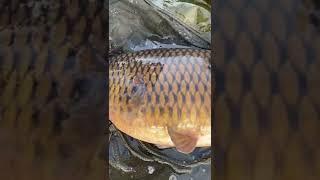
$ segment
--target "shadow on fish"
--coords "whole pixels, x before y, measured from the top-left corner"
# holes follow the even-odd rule
[[[161,49],[145,50],[133,53],[124,54],[111,58],[109,65],[109,117],[113,124],[122,132],[132,137],[142,141],[154,144],[160,148],[170,148],[174,147],[180,152],[187,154],[193,152],[196,147],[211,147],[211,70],[210,60],[211,52],[207,50],[189,49],[180,49]]]

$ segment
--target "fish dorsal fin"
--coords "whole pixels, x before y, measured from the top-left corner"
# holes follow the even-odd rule
[[[187,154],[192,152],[195,149],[198,139],[197,135],[191,130],[189,130],[177,131],[172,128],[168,128],[168,133],[172,141],[176,147],[176,149],[180,152]]]

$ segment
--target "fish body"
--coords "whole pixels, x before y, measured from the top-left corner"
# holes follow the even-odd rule
[[[123,54],[119,56],[112,58],[109,63],[109,118],[119,130],[137,139],[163,147],[175,147],[181,152],[188,153],[192,152],[195,147],[204,147],[211,146],[211,76],[210,51],[206,50],[184,49],[158,49],[154,50],[146,50],[134,53]]]

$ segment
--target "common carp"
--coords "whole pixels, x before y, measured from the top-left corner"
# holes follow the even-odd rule
[[[150,143],[154,144],[161,148],[174,147],[179,151],[183,153],[191,153],[197,147],[206,147],[211,146],[211,66],[210,62],[211,52],[208,50],[200,50],[188,49],[156,49],[124,54],[111,58],[109,64],[109,118],[118,129],[132,137]]]

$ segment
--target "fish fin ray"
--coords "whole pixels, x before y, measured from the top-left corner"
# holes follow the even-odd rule
[[[197,143],[198,139],[197,135],[191,131],[186,130],[184,131],[176,131],[171,128],[168,128],[168,132],[170,137],[172,141],[176,147],[176,149],[180,152],[187,154],[191,153],[195,148]]]

